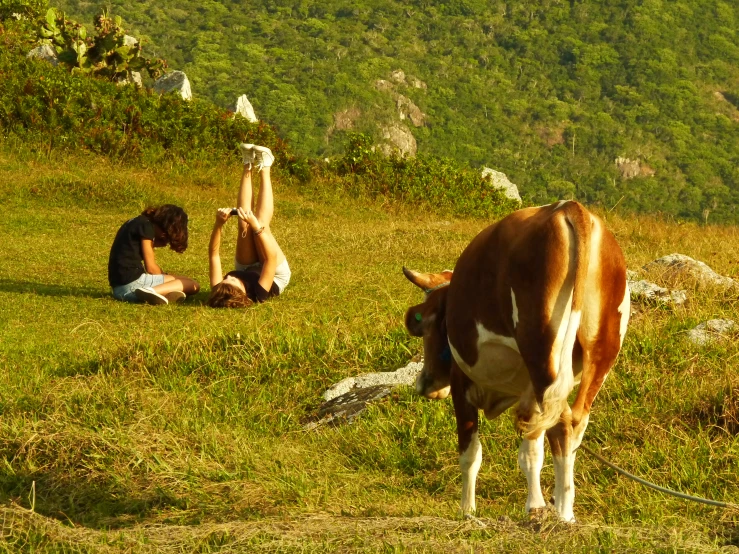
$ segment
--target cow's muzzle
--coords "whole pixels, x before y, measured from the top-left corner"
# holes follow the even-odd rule
[[[450,391],[450,387],[448,383],[441,383],[432,378],[429,378],[425,367],[419,374],[416,379],[416,390],[418,394],[427,398],[437,400],[442,400],[449,396]]]

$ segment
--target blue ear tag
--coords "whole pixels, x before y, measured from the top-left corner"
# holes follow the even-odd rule
[[[447,344],[442,352],[441,351],[440,357],[441,361],[446,362],[452,361],[451,360],[451,350],[449,344]]]
[[[416,313],[415,316],[416,321],[421,322],[422,320],[422,314],[420,313]]]

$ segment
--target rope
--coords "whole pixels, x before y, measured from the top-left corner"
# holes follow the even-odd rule
[[[661,492],[684,499],[713,506],[725,508],[739,509],[739,505],[736,504],[723,502],[685,494],[665,488],[645,480],[630,473],[610,462],[581,443],[580,448],[592,456],[618,473],[643,485]]]

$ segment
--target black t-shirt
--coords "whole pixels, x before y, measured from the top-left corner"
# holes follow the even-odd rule
[[[153,241],[155,237],[154,226],[146,216],[140,215],[129,220],[121,226],[115,238],[110,252],[108,268],[108,277],[110,286],[115,287],[125,285],[139,278],[144,272],[142,249],[141,243],[142,239],[148,239]]]
[[[269,291],[265,290],[259,283],[261,272],[254,270],[235,270],[228,273],[225,277],[232,276],[237,277],[245,286],[247,297],[254,302],[264,303],[268,298],[279,295],[279,287],[273,282]]]

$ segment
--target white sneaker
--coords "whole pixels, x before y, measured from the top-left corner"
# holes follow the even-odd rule
[[[242,154],[242,161],[250,170],[253,164],[255,160],[254,144],[240,143],[239,148]]]
[[[269,148],[261,146],[255,145],[251,145],[255,154],[257,165],[258,170],[260,170],[264,167],[271,167],[275,159],[273,154]]]
[[[155,305],[159,305],[168,304],[168,301],[166,297],[156,292],[153,288],[149,287],[141,288],[135,290],[135,294],[138,299],[148,304]]]
[[[186,294],[181,291],[172,291],[163,296],[167,297],[166,298],[169,304],[173,304],[181,302],[186,299]]]

